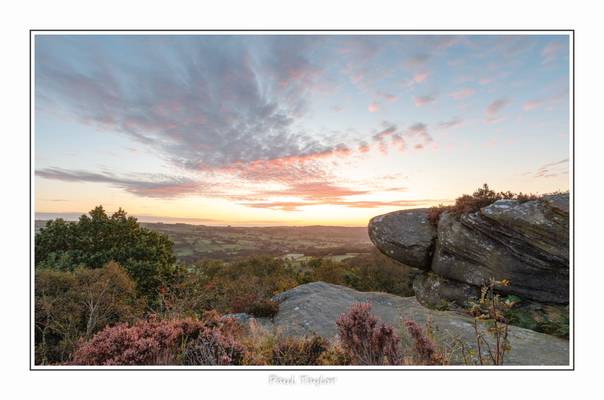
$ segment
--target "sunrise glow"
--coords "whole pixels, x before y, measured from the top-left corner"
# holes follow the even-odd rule
[[[569,37],[564,35],[458,35],[286,36],[256,35],[40,35],[35,38],[35,210],[38,217],[72,216],[84,213],[100,203],[110,211],[120,207],[143,220],[186,222],[211,225],[333,225],[364,226],[372,216],[399,209],[445,204],[487,182],[493,189],[540,193],[569,189]]]

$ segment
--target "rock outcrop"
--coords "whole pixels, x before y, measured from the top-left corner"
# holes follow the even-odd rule
[[[437,228],[426,228],[428,209],[398,211],[373,218],[369,225],[369,234],[374,244],[385,254],[403,263],[430,271],[446,279],[440,287],[439,292],[432,290],[431,295],[440,293],[446,301],[446,293],[453,294],[450,300],[458,302],[460,291],[472,292],[458,284],[464,284],[478,287],[487,283],[489,279],[507,279],[512,283],[500,291],[504,293],[516,295],[524,299],[548,303],[569,304],[569,194],[550,195],[538,200],[522,202],[515,200],[499,200],[477,212],[458,216],[445,212],[440,217]],[[416,286],[421,290],[428,287],[421,281]]]
[[[463,308],[468,306],[468,300],[478,298],[480,294],[479,288],[468,284],[447,279],[441,276],[429,272],[417,276],[413,282],[413,287],[417,300],[423,305],[430,308],[441,309],[448,309]]]
[[[406,319],[414,320],[421,325],[431,321],[435,334],[440,340],[450,342],[460,340],[471,348],[476,341],[473,323],[473,319],[456,312],[431,310],[421,305],[415,297],[401,297],[385,293],[369,292],[359,292],[346,287],[320,282],[315,282],[299,286],[275,296],[273,300],[279,302],[279,310],[272,322],[272,329],[286,335],[300,336],[315,333],[327,338],[333,338],[337,335],[336,321],[339,315],[348,311],[351,305],[361,302],[372,303],[372,313],[398,330],[402,329],[402,321]],[[510,326],[508,336],[512,350],[506,356],[506,365],[569,365],[569,341],[526,329]],[[267,320],[263,320],[261,324],[268,328]],[[486,326],[479,326],[481,331],[485,330]],[[454,362],[461,363],[461,359],[454,359]]]
[[[376,247],[384,254],[409,266],[429,271],[431,264],[431,258],[436,236],[436,229],[429,221],[427,217],[427,209],[415,209],[394,212],[374,217],[369,223],[368,229],[370,238]]]

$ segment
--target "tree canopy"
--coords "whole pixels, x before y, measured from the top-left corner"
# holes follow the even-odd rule
[[[100,268],[111,261],[119,262],[136,283],[137,291],[152,301],[157,295],[162,284],[169,276],[176,260],[172,251],[173,244],[166,236],[142,227],[138,223],[136,218],[129,216],[121,208],[110,216],[105,211],[101,205],[89,211],[89,215],[82,215],[77,222],[69,222],[59,219],[48,221],[35,238],[35,268],[50,268],[65,271],[72,271],[79,266],[90,268]]]

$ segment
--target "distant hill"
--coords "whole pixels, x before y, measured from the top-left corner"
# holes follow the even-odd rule
[[[370,241],[366,227],[310,226],[243,227],[194,225],[182,223],[149,223],[141,222],[141,226],[167,235],[174,243],[174,252],[179,260],[185,262],[194,262],[201,259],[216,259],[227,260],[254,255],[285,256],[291,254],[307,256],[324,257],[328,256],[339,257],[349,254],[370,252],[373,247]],[[36,231],[43,227],[46,221],[42,220],[35,220]]]

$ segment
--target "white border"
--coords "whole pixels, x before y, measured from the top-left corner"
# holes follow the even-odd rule
[[[573,112],[574,102],[574,31],[566,30],[545,30],[535,31],[531,30],[507,31],[466,30],[420,31],[365,31],[361,30],[331,31],[327,30],[297,31],[278,30],[244,31],[227,30],[223,31],[184,30],[178,31],[155,31],[151,30],[131,31],[56,31],[40,31],[30,31],[30,127],[30,258],[30,370],[83,370],[130,371],[134,370],[155,371],[177,370],[186,371],[193,370],[208,371],[212,370],[289,371],[319,371],[420,370],[500,370],[574,370],[574,219],[574,116]],[[118,366],[107,367],[101,366],[43,366],[35,365],[35,340],[34,311],[35,305],[34,276],[35,202],[35,84],[35,37],[39,35],[208,35],[280,35],[278,34],[297,35],[382,35],[386,36],[419,35],[567,35],[569,39],[569,176],[571,226],[570,231],[570,281],[569,302],[571,334],[569,336],[569,365],[561,366],[440,366],[296,366],[292,368],[285,366]]]

